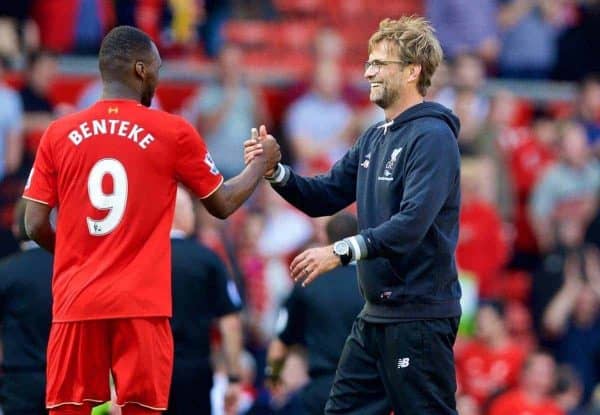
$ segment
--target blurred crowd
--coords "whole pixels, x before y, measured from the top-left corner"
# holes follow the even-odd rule
[[[462,155],[462,203],[457,258],[463,290],[463,317],[456,349],[459,415],[550,414],[581,415],[600,414],[600,53],[595,52],[600,34],[600,0],[434,0],[389,2],[393,4],[406,3],[431,20],[444,47],[446,62],[438,69],[427,98],[452,108],[462,121],[459,143]],[[57,102],[50,97],[51,86],[60,75],[59,58],[65,54],[95,54],[104,33],[116,24],[133,24],[150,33],[167,59],[203,58],[215,63],[213,80],[194,85],[193,92],[174,109],[198,128],[223,174],[229,178],[243,169],[242,146],[252,127],[264,123],[281,143],[284,160],[304,174],[318,174],[327,170],[353,143],[366,127],[383,119],[383,111],[368,104],[365,87],[346,75],[348,56],[361,66],[366,57],[367,34],[377,26],[366,27],[359,55],[353,52],[352,38],[334,23],[318,29],[304,58],[310,65],[310,74],[279,86],[278,100],[267,100],[262,85],[248,79],[245,45],[228,40],[227,27],[248,18],[275,21],[283,19],[315,19],[362,6],[365,1],[317,1],[84,0],[24,1],[0,3],[0,239],[0,255],[6,256],[20,248],[11,233],[13,205],[22,192],[42,132],[53,119],[94,102],[101,94],[99,83],[92,79],[73,102]],[[267,344],[276,336],[278,310],[293,286],[287,268],[292,257],[309,244],[325,244],[324,218],[310,219],[288,205],[264,184],[244,207],[226,222],[214,219],[198,205],[197,239],[220,255],[227,265],[244,301],[244,401],[239,413],[252,413],[253,402],[269,397],[269,413],[278,413],[307,382],[306,357],[300,349],[289,354],[279,387],[267,389],[263,374]],[[576,94],[553,101],[529,99],[517,91],[486,88],[487,81],[495,78],[571,80]],[[394,9],[387,5],[384,12],[393,17]],[[159,96],[152,105],[162,108]]]

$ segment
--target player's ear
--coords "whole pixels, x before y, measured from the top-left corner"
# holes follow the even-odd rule
[[[414,82],[418,81],[422,68],[422,66],[418,64],[412,64],[408,66],[409,75],[408,78],[409,83],[410,82]]]
[[[142,80],[145,79],[146,73],[146,69],[145,64],[141,61],[137,61],[134,66],[136,75],[142,79]]]

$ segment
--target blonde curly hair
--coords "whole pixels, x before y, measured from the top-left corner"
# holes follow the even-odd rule
[[[417,85],[418,91],[424,97],[431,83],[431,79],[435,71],[443,59],[443,52],[439,42],[435,35],[435,30],[425,18],[416,16],[403,16],[396,20],[388,18],[381,21],[378,29],[369,40],[368,49],[369,55],[376,45],[383,41],[388,42],[393,52],[397,53],[398,59],[406,64],[421,65],[421,71]]]

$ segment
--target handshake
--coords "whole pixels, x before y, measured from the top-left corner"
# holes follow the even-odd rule
[[[276,170],[278,163],[281,159],[280,146],[272,135],[268,134],[265,126],[261,125],[259,130],[252,128],[251,139],[244,141],[244,161],[246,165],[250,164],[252,162],[262,163],[264,170],[263,175],[266,177],[272,176]]]

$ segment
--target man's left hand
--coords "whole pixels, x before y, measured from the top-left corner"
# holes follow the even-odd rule
[[[333,253],[333,245],[328,246],[308,249],[297,256],[292,262],[290,268],[293,280],[296,282],[302,281],[302,287],[306,286],[319,276],[324,273],[341,265],[340,258]]]

